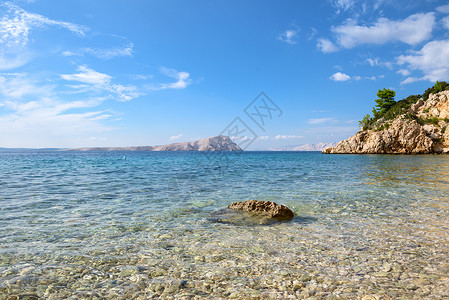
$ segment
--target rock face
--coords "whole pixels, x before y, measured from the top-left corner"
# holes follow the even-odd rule
[[[418,154],[443,153],[449,153],[449,132],[445,130],[449,124],[449,91],[443,91],[436,94],[431,94],[427,101],[420,100],[411,106],[410,111],[417,119],[422,121],[420,125],[416,120],[408,118],[404,115],[398,116],[393,120],[385,121],[380,124],[380,130],[372,130],[360,131],[348,139],[340,142],[335,147],[327,148],[322,153],[333,154]]]
[[[179,143],[175,143],[166,145],[158,146],[148,146],[126,147],[105,147],[85,148],[69,149],[65,151],[243,151],[240,147],[231,140],[228,136],[224,136],[220,135],[199,140],[191,142]]]
[[[325,149],[323,153],[339,154],[349,153],[362,154],[373,154],[380,153],[385,154],[390,153],[417,154],[432,153],[432,148],[433,142],[431,138],[427,136],[425,130],[416,121],[400,118],[396,118],[388,129],[381,131],[375,131],[369,130],[360,132],[346,140],[340,142],[334,147]]]
[[[282,221],[285,220],[290,220],[294,217],[294,213],[287,207],[283,205],[276,204],[275,202],[268,201],[248,200],[243,202],[235,202],[228,206],[229,209],[232,209],[244,211],[266,217]]]

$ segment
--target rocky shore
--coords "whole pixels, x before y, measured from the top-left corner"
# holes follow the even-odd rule
[[[407,112],[398,116],[392,120],[378,120],[373,129],[361,131],[346,140],[340,142],[334,147],[326,148],[322,153],[329,154],[432,154],[449,153],[449,132],[446,130],[449,124],[449,91],[442,91],[435,94],[431,94],[425,102],[422,98],[410,107]]]

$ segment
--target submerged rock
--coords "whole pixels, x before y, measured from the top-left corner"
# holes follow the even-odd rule
[[[242,202],[235,202],[228,206],[229,209],[240,210],[272,219],[283,221],[281,220],[291,220],[294,216],[294,212],[284,205],[280,205],[274,202],[268,201],[250,200]]]
[[[278,222],[277,220],[267,217],[269,216],[264,216],[258,215],[244,211],[226,208],[216,211],[211,213],[207,220],[211,222],[218,223],[230,224],[240,226],[268,225]]]

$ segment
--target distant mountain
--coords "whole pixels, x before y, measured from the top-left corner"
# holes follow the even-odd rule
[[[0,148],[0,151],[56,151],[61,150],[61,148]]]
[[[336,141],[335,143],[328,143],[308,144],[303,145],[297,146],[299,145],[294,145],[277,148],[272,148],[269,150],[274,151],[322,151],[326,148],[331,147],[333,147],[337,145]]]
[[[331,147],[333,147],[337,145],[337,142],[333,142],[335,143],[325,143],[311,144],[307,144],[296,147],[291,150],[293,151],[322,151],[326,148]]]
[[[124,147],[102,147],[84,148],[68,149],[64,151],[243,151],[240,147],[231,140],[228,136],[223,136],[221,135],[190,142],[167,144],[169,145],[153,146],[146,146]]]

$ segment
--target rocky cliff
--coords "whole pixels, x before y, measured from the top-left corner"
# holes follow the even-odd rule
[[[156,146],[148,146],[126,147],[106,147],[84,148],[70,149],[65,151],[242,151],[242,149],[236,144],[227,136],[220,135],[199,140],[190,142],[180,143],[175,143],[166,145]]]
[[[392,120],[379,120],[376,124],[375,128],[369,130],[361,131],[348,139],[340,142],[334,147],[326,148],[322,153],[335,154],[344,154],[348,153],[363,154],[418,154],[441,153],[449,153],[449,131],[445,131],[449,124],[449,91],[444,91],[434,94],[430,94],[429,98],[425,101],[421,99],[411,106],[407,113],[398,116]]]

